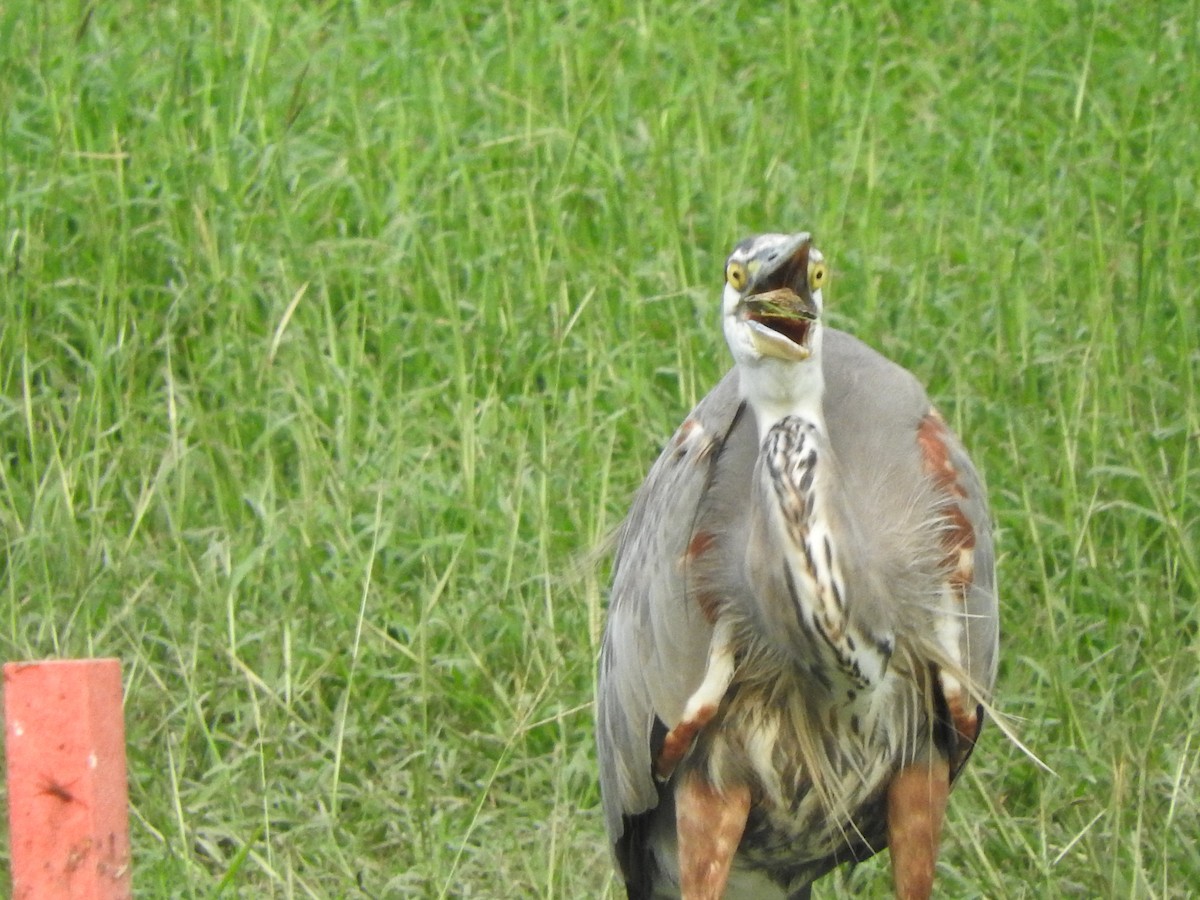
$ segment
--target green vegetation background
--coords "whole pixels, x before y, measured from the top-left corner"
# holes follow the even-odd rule
[[[663,439],[728,364],[716,317],[722,260],[735,241],[751,231],[813,229],[833,265],[830,317],[917,372],[969,445],[989,483],[1002,553],[1004,640],[998,702],[1055,776],[1040,771],[992,728],[955,794],[939,876],[943,897],[1184,897],[1200,885],[1199,553],[1200,10],[1197,3],[501,2],[14,2],[0,6],[0,657],[115,655],[124,662],[136,888],[142,897],[584,897],[614,894],[598,808],[590,702],[607,575],[603,546]],[[875,897],[887,891],[886,859],[831,879]]]

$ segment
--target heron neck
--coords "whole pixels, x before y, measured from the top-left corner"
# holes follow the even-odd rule
[[[744,366],[740,374],[742,394],[756,414],[760,442],[764,439],[772,427],[788,416],[798,416],[814,424],[821,432],[825,432],[823,408],[824,379],[819,357],[815,356],[801,363],[797,363],[768,358],[759,360],[756,364]]]

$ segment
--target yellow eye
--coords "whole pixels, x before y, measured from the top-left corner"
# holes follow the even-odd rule
[[[810,291],[814,291],[821,289],[827,278],[827,266],[822,262],[810,262],[808,268],[808,284]]]
[[[728,264],[726,270],[726,277],[728,284],[738,291],[742,291],[746,287],[748,279],[748,275],[746,267],[742,263],[734,261]]]

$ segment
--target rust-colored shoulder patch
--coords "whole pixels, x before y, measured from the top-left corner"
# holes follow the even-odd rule
[[[947,441],[949,430],[941,416],[935,409],[931,409],[922,419],[917,429],[917,441],[921,450],[926,471],[933,477],[938,485],[959,497],[965,497],[965,492],[958,482],[958,474],[950,458]]]
[[[974,577],[976,534],[959,501],[969,497],[951,454],[951,435],[944,421],[936,411],[931,409],[918,426],[917,441],[922,457],[924,469],[944,498],[943,519],[940,540],[944,554],[945,594],[965,607]],[[981,726],[980,715],[976,704],[971,701],[959,679],[948,672],[939,670],[936,677],[946,706],[945,712],[955,733],[948,750],[951,755],[951,771],[955,776],[973,749]]]
[[[977,542],[974,529],[957,501],[967,496],[951,457],[949,447],[949,429],[936,410],[931,409],[918,426],[917,439],[925,470],[933,480],[936,487],[946,495],[945,529],[940,540],[945,551],[945,562],[951,584],[957,597],[965,603],[967,591],[974,578],[974,550]]]

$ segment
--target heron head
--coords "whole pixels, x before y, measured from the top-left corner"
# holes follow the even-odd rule
[[[724,332],[737,363],[754,365],[768,358],[786,363],[800,363],[813,359],[820,346],[821,289],[827,277],[827,269],[820,251],[813,247],[810,233],[803,232],[791,235],[767,234],[745,239],[736,246],[726,261],[723,301]]]

